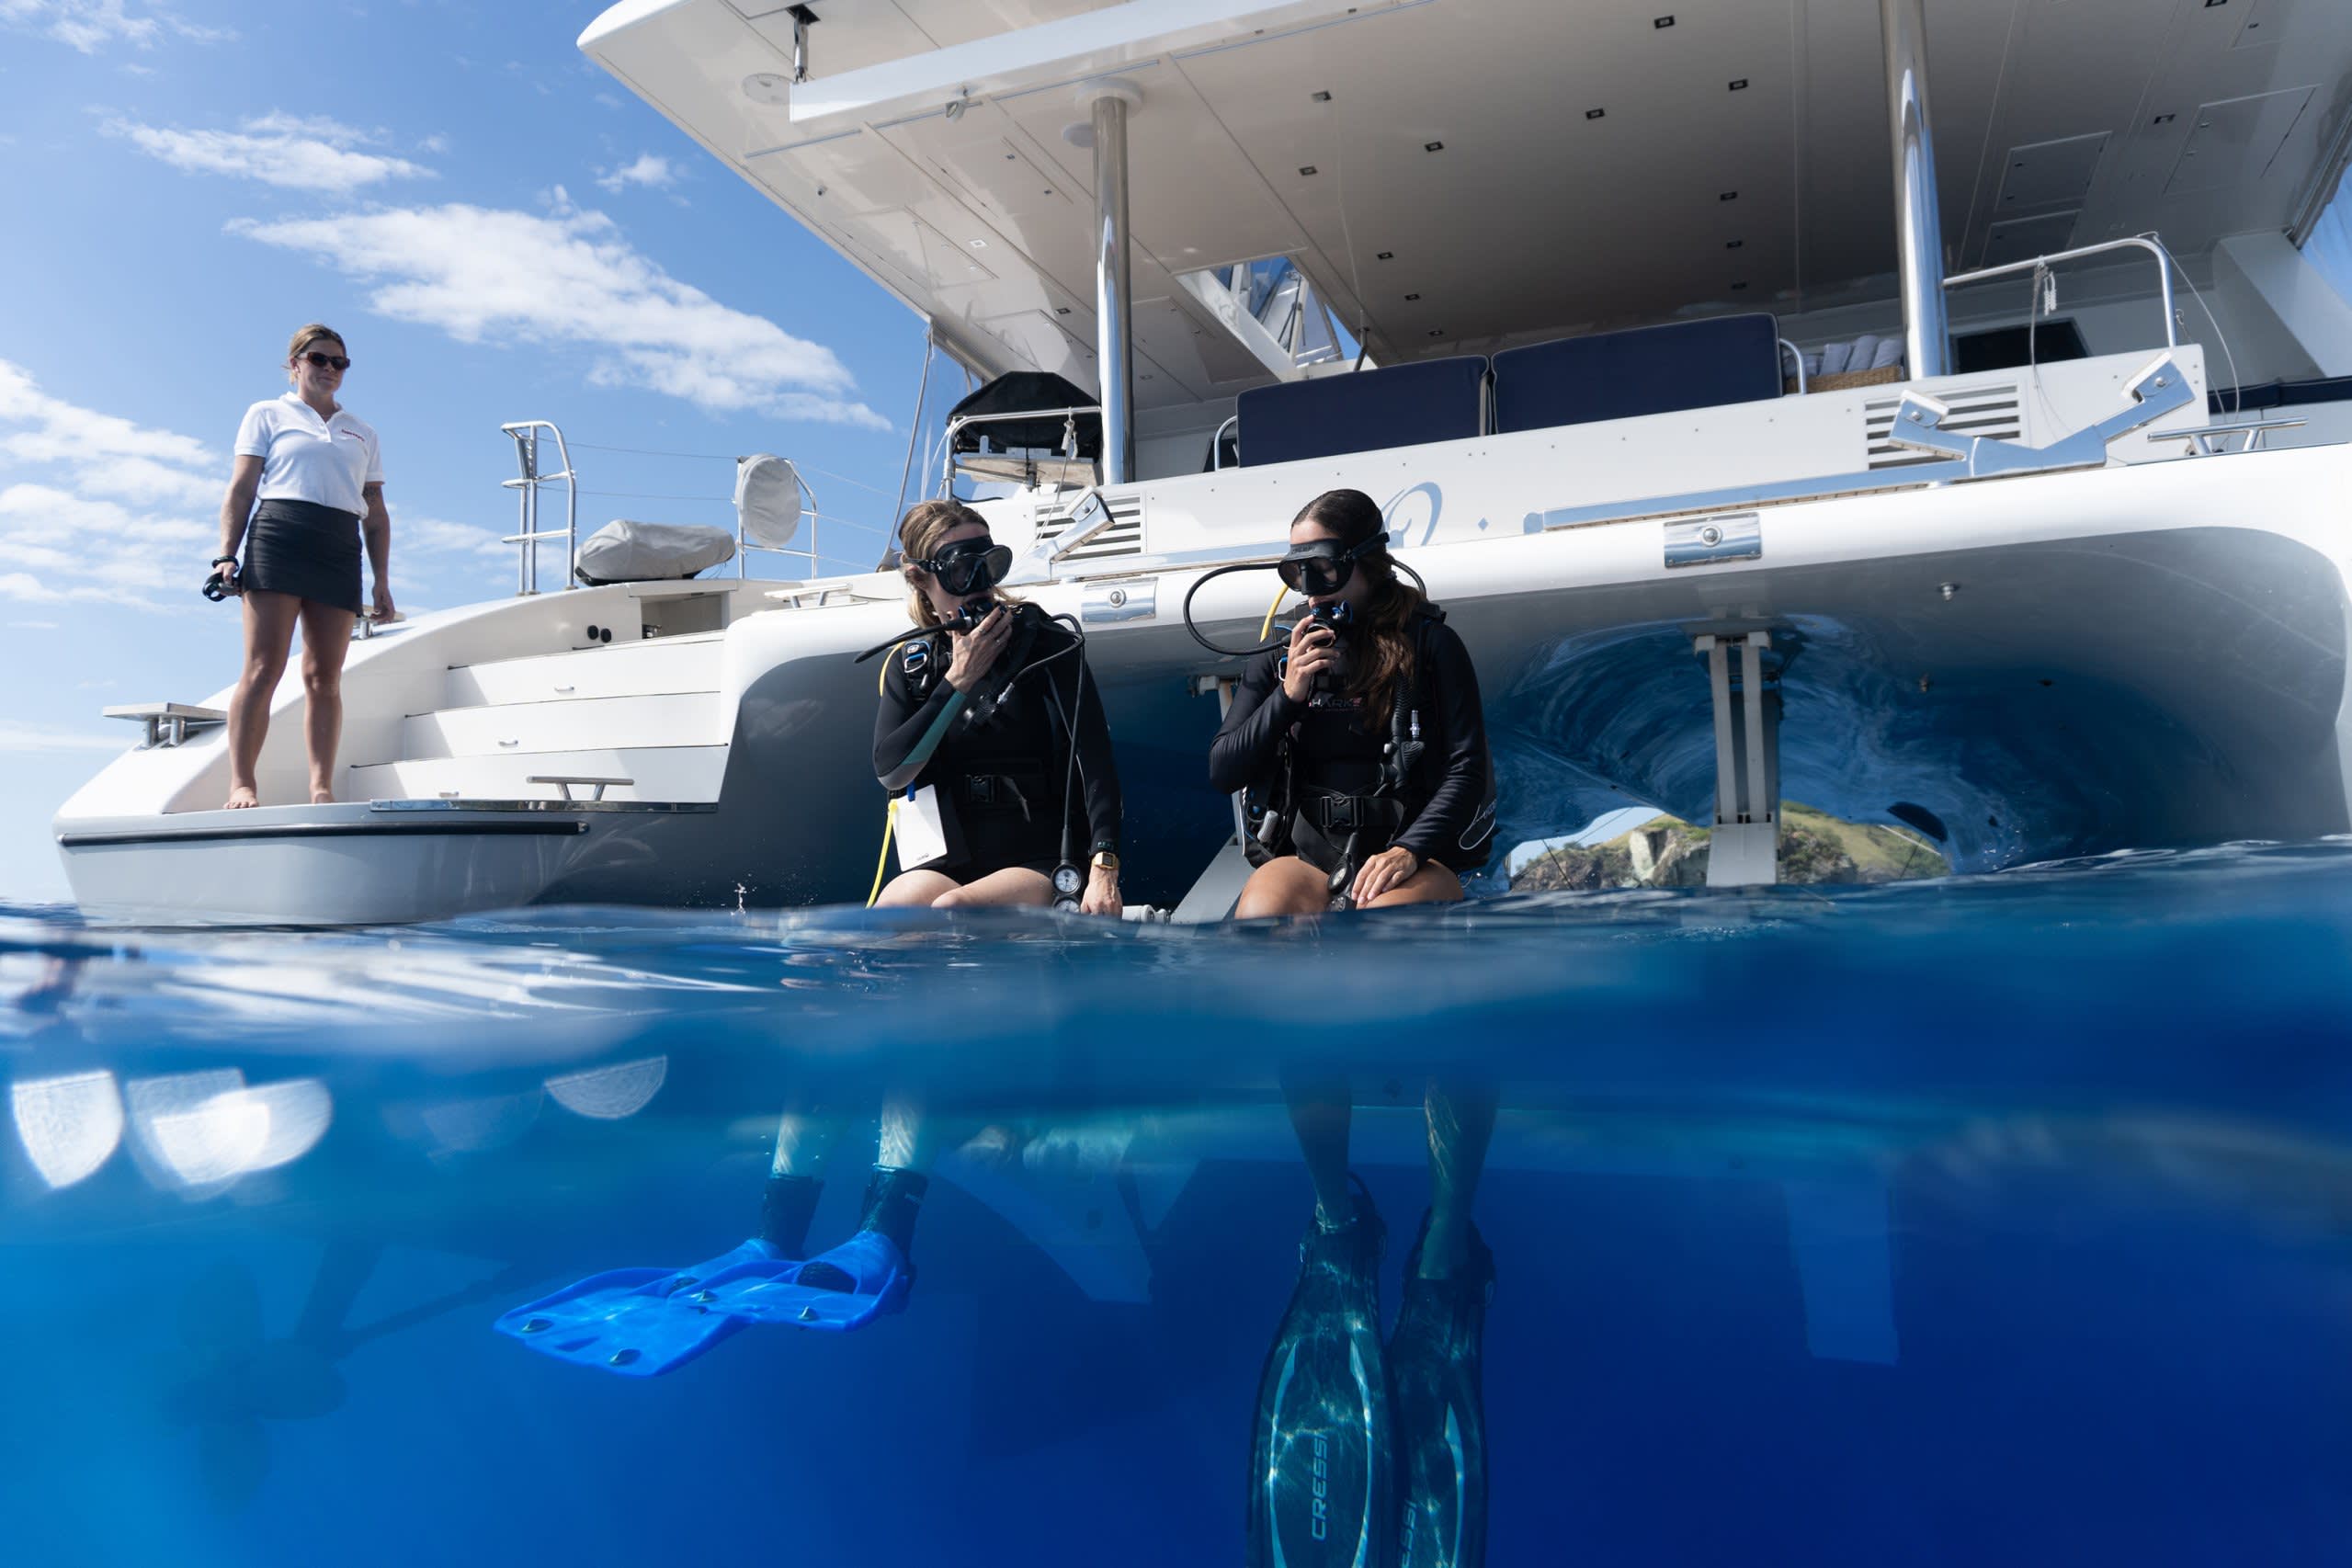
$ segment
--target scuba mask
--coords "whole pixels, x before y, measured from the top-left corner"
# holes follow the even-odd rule
[[[1352,579],[1358,561],[1364,555],[1386,548],[1386,534],[1377,532],[1353,547],[1344,546],[1335,540],[1325,540],[1293,548],[1277,562],[1276,569],[1282,582],[1293,591],[1309,595],[1322,595],[1338,592]]]
[[[940,548],[932,557],[907,562],[931,574],[946,593],[961,597],[984,591],[1002,580],[1010,569],[1013,555],[1009,547],[994,545],[984,536],[958,541]]]

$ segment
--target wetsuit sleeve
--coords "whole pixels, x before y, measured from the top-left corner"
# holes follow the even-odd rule
[[[1466,648],[1453,630],[1441,624],[1433,628],[1426,642],[1431,666],[1424,688],[1436,712],[1437,733],[1430,741],[1437,752],[1439,780],[1432,796],[1395,839],[1426,863],[1438,846],[1459,843],[1483,812],[1489,795],[1491,764],[1476,675]]]
[[[912,690],[901,658],[893,652],[885,674],[875,729],[873,760],[875,774],[884,789],[895,792],[907,788],[919,778],[965,699],[943,679],[935,684],[927,697],[918,702]]]
[[[1227,794],[1251,786],[1273,767],[1283,734],[1306,710],[1282,689],[1277,672],[1282,651],[1277,649],[1256,656],[1247,667],[1236,689],[1233,702],[1210,746],[1210,775],[1212,789]]]
[[[1081,652],[1075,661],[1074,680],[1066,680],[1065,699],[1071,702],[1089,838],[1088,852],[1119,849],[1123,812],[1122,798],[1106,710],[1097,687]]]

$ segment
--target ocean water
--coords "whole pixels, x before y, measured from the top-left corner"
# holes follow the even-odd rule
[[[0,911],[0,1049],[12,1115],[0,1131],[0,1560],[12,1564],[954,1563],[1193,1565],[1240,1562],[1253,1393],[1312,1205],[1277,1075],[1346,1074],[1357,1165],[1390,1224],[1386,1301],[1427,1194],[1419,1096],[1430,1078],[1491,1085],[1504,1108],[1476,1209],[1498,1273],[1485,1338],[1492,1563],[2343,1563],[2352,1544],[2352,843],[2145,854],[1886,888],[1558,895],[1248,927],[1135,927],[1053,916],[561,909],[396,931],[320,934],[91,930],[59,910]],[[819,1105],[849,1123],[812,1237],[824,1246],[855,1224],[864,1140],[886,1095],[977,1135],[941,1162],[917,1232],[909,1310],[847,1336],[755,1327],[663,1379],[562,1365],[491,1330],[498,1313],[580,1275],[715,1256],[753,1230],[779,1107]]]

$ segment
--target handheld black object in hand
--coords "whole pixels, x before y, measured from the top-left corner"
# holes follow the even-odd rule
[[[234,557],[217,558],[212,563],[212,570],[204,582],[200,590],[204,597],[212,602],[221,602],[230,596],[232,583],[238,570]]]
[[[1336,690],[1345,686],[1349,675],[1349,638],[1355,625],[1351,606],[1345,601],[1313,606],[1310,611],[1312,624],[1328,629],[1333,634],[1331,661],[1317,676],[1317,685],[1325,690]]]

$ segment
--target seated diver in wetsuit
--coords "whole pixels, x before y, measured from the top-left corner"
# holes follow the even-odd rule
[[[1285,1096],[1316,1197],[1316,1216],[1301,1246],[1299,1280],[1263,1371],[1253,1439],[1247,1562],[1328,1568],[1368,1562],[1422,1568],[1475,1568],[1484,1561],[1486,1485],[1480,1356],[1493,1259],[1470,1218],[1497,1108],[1491,1085],[1431,1082],[1426,1089],[1431,1206],[1406,1261],[1403,1307],[1384,1346],[1378,1276],[1386,1232],[1367,1194],[1349,1191],[1349,1085],[1327,1066],[1284,1072]],[[1385,517],[1369,495],[1347,489],[1319,495],[1294,520],[1281,575],[1316,611],[1249,666],[1210,753],[1211,779],[1220,790],[1247,790],[1264,811],[1260,864],[1239,896],[1237,917],[1318,913],[1342,900],[1356,909],[1460,900],[1460,872],[1483,864],[1493,832],[1492,774],[1475,674],[1464,645],[1421,593],[1400,580],[1386,550]]]
[[[883,787],[896,793],[917,785],[936,787],[961,832],[962,853],[903,871],[881,892],[880,906],[1041,905],[1053,901],[1056,867],[1085,859],[1084,914],[1120,914],[1119,846],[1120,793],[1105,712],[1077,638],[1031,606],[1005,602],[991,591],[1010,553],[992,545],[985,520],[958,501],[937,499],[912,508],[900,528],[911,615],[919,625],[941,629],[892,653],[883,678],[874,743],[874,768]],[[950,628],[963,606],[995,604],[969,631]]]
[[[991,591],[1010,556],[992,545],[984,519],[955,501],[918,504],[900,525],[913,617],[934,632],[894,650],[885,671],[875,742],[875,772],[892,791],[918,783],[939,788],[962,827],[963,851],[949,864],[906,869],[881,891],[879,904],[947,906],[1045,904],[1054,896],[1050,876],[1091,845],[1083,910],[1118,915],[1120,800],[1106,718],[1077,640],[1031,607],[997,602]],[[935,1156],[970,1131],[926,1116],[918,1091],[904,1085],[887,1098],[858,1225],[846,1241],[811,1256],[806,1243],[842,1119],[812,1108],[789,1108],[779,1120],[757,1233],[729,1252],[686,1268],[638,1267],[599,1273],[503,1314],[500,1330],[558,1358],[638,1377],[662,1375],[691,1361],[748,1324],[779,1324],[840,1333],[903,1309],[913,1286],[912,1239]],[[969,631],[949,628],[965,604],[995,605]]]

